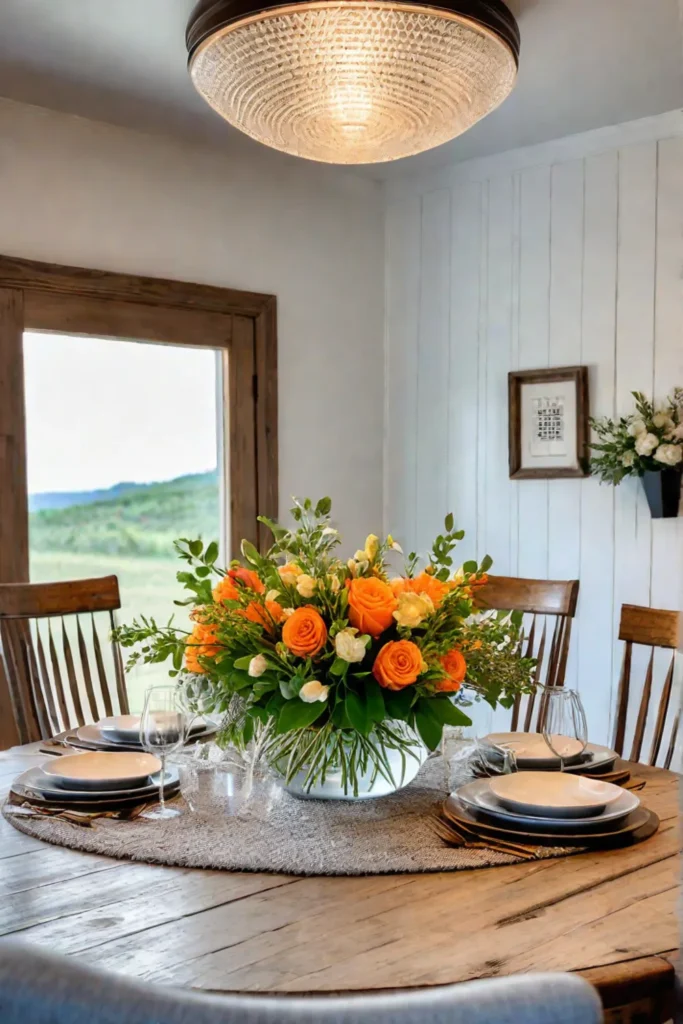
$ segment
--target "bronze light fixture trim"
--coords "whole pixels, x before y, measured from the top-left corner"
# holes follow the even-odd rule
[[[308,159],[340,164],[372,163],[399,159],[442,144],[464,132],[503,102],[514,87],[519,61],[520,39],[516,20],[502,0],[445,0],[429,4],[390,0],[230,0],[200,0],[190,18],[186,34],[191,79],[202,98],[228,122],[267,146]]]

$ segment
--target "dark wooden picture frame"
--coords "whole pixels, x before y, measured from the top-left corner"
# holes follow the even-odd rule
[[[508,373],[509,420],[509,474],[511,479],[548,479],[584,477],[587,473],[586,450],[589,437],[589,391],[587,366],[570,366],[550,369],[515,371]],[[576,444],[577,466],[533,467],[523,465],[522,440],[522,387],[527,384],[562,382],[573,382],[576,393]]]

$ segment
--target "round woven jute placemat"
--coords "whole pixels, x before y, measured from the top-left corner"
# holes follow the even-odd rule
[[[356,875],[448,871],[515,864],[521,859],[489,849],[454,848],[446,845],[434,832],[433,820],[448,792],[446,763],[439,757],[428,760],[412,784],[391,796],[365,801],[324,801],[295,799],[275,784],[256,790],[236,815],[186,813],[169,821],[95,819],[89,828],[56,818],[19,816],[6,804],[2,814],[18,830],[49,843],[108,857],[183,867],[283,873],[298,875]],[[538,850],[539,860],[580,851],[553,847]]]

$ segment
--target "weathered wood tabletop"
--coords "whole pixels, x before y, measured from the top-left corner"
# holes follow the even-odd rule
[[[650,840],[630,848],[496,868],[436,874],[359,877],[299,877],[173,868],[118,861],[48,845],[19,833],[0,819],[0,933],[58,952],[77,955],[84,963],[159,982],[219,991],[270,992],[341,992],[420,987],[528,971],[577,970],[599,987],[606,1007],[659,996],[672,986],[672,962],[679,939],[676,909],[679,880],[678,774],[634,764],[633,773],[647,780],[642,799],[661,817],[661,830]],[[4,796],[17,773],[46,759],[32,747],[0,752],[0,793]]]

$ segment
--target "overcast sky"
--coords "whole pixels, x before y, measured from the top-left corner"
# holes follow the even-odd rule
[[[109,487],[122,481],[145,482],[170,479],[184,474],[210,470],[216,467],[216,378],[215,353],[210,350],[26,332],[24,337],[29,493],[90,490]]]

